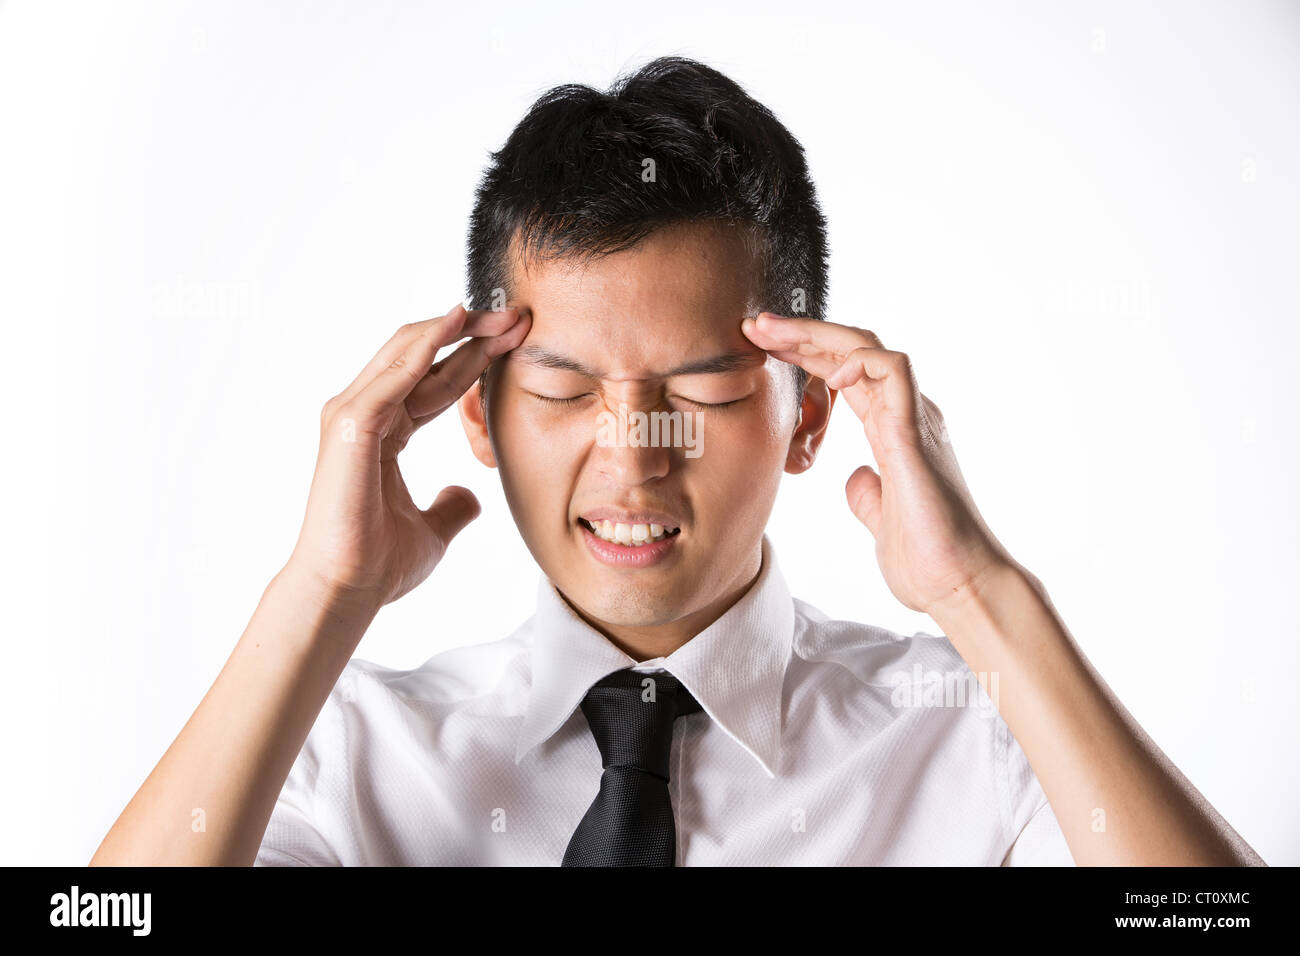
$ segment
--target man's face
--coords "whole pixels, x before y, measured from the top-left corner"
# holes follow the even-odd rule
[[[487,382],[487,447],[473,389],[461,401],[462,415],[478,457],[499,467],[506,499],[525,543],[542,569],[574,608],[608,633],[667,630],[702,615],[710,621],[748,586],[760,567],[761,539],[784,470],[800,471],[812,462],[796,403],[791,368],[753,345],[740,330],[741,319],[757,312],[754,266],[736,235],[710,227],[684,226],[658,230],[634,248],[581,264],[566,259],[515,268],[510,305],[530,310],[533,322],[524,343],[493,365]],[[660,412],[677,430],[633,431],[636,412]],[[631,544],[601,541],[605,523],[626,525]],[[664,540],[638,543],[658,525],[664,525]],[[825,420],[802,425],[816,432],[814,451]],[[714,367],[691,368],[711,359]]]

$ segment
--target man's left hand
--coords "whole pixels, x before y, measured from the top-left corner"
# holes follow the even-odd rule
[[[939,408],[921,392],[907,354],[886,349],[874,332],[819,320],[760,313],[756,320],[745,318],[741,328],[755,345],[821,379],[833,390],[841,393],[862,423],[880,472],[865,464],[854,471],[845,485],[849,507],[876,539],[876,557],[887,585],[904,606],[932,615],[947,604],[961,601],[1002,568],[1019,567],[988,528],[975,505],[961,473]]]

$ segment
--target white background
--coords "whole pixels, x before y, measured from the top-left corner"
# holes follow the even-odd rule
[[[473,188],[486,160],[537,95],[562,81],[607,87],[617,74],[667,52],[694,56],[726,72],[774,110],[806,147],[832,233],[831,320],[868,327],[914,358],[923,390],[943,408],[965,476],[994,532],[1046,585],[1082,648],[1154,739],[1269,863],[1300,864],[1300,760],[1290,682],[1297,668],[1295,448],[1300,146],[1300,5],[1292,3],[864,4],[789,2],[611,4],[9,3],[0,8],[0,309],[3,322],[4,665],[0,863],[83,864],[207,690],[296,538],[316,452],[318,414],[399,324],[443,313],[462,297],[464,237]],[[417,434],[403,457],[408,481],[423,505],[448,483],[470,485],[486,507],[430,581],[379,616],[357,656],[412,668],[443,648],[503,637],[530,613],[537,570],[514,531],[495,474],[472,459],[454,411]],[[786,481],[769,529],[793,592],[830,613],[910,633],[936,626],[897,604],[881,581],[870,535],[847,511],[842,483],[871,453],[850,410],[840,403],[819,465]]]

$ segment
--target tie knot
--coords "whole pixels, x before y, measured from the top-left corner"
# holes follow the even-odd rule
[[[623,669],[612,673],[593,685],[580,704],[602,756],[603,767],[630,766],[668,780],[672,735],[675,718],[702,710],[690,691],[667,671],[645,672]]]

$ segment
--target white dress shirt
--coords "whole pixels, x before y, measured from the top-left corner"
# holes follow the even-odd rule
[[[599,790],[602,758],[579,704],[592,684],[616,669],[666,670],[683,682],[703,710],[677,719],[673,732],[669,789],[676,820],[678,865],[1074,865],[1055,818],[1024,753],[993,706],[996,684],[983,689],[946,637],[919,633],[906,637],[870,625],[833,619],[790,595],[767,535],[762,536],[763,568],[751,589],[718,620],[668,656],[638,663],[578,617],[542,574],[535,614],[505,639],[441,652],[414,670],[397,670],[353,658],[329,696],[285,782],[254,865],[558,865],[573,832]]]

